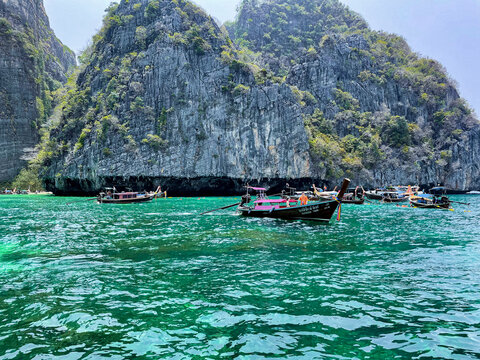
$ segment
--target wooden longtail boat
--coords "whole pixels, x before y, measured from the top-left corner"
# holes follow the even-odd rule
[[[378,189],[370,191],[365,192],[365,197],[371,200],[376,200],[390,203],[407,202],[410,195],[417,195],[420,190],[418,186],[390,186],[383,189]]]
[[[409,201],[409,197],[402,194],[394,193],[385,193],[382,199],[382,202],[389,203],[396,203],[407,202]]]
[[[412,207],[418,208],[439,209],[451,209],[451,202],[449,198],[445,196],[438,198],[434,196],[432,197],[426,197],[412,196],[410,199],[410,203]]]
[[[363,188],[364,187],[357,187],[348,190],[348,193],[346,193],[341,201],[344,204],[350,204],[363,205],[365,202],[365,192]]]
[[[345,198],[341,200],[342,204],[348,204],[363,205],[365,203],[365,199],[363,198],[353,198],[347,199],[349,198]]]
[[[166,192],[159,193],[161,187],[158,187],[156,192],[152,193],[152,192],[148,193],[146,192],[142,193],[136,192],[116,192],[115,188],[110,189],[106,189],[106,193],[104,192],[100,193],[96,200],[100,203],[107,204],[127,204],[148,202],[158,197],[166,197]]]
[[[242,198],[242,202],[238,209],[243,216],[250,217],[272,218],[290,220],[310,220],[324,222],[330,221],[338,206],[350,183],[350,179],[345,179],[337,198],[328,200],[314,201],[310,202],[305,205],[300,205],[299,201],[295,199],[269,199],[264,196],[266,189],[260,188],[249,188],[260,192],[259,198],[250,205],[251,199],[247,189],[247,194]]]
[[[428,193],[432,195],[438,195],[436,196],[447,195],[464,195],[468,193],[468,190],[449,189],[443,186],[438,186],[428,190]]]
[[[385,193],[388,193],[385,191],[378,190],[375,190],[371,191],[367,191],[364,196],[371,200],[377,200],[381,201],[382,200]]]

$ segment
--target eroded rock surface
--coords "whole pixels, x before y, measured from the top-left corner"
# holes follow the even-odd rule
[[[41,0],[0,0],[0,181],[8,181],[13,179],[33,154],[35,145],[39,142],[38,130],[41,125],[50,114],[52,108],[50,91],[54,91],[65,81],[68,70],[75,65],[75,55],[57,39],[50,28],[48,19]]]
[[[277,188],[288,182],[304,186],[312,181],[337,184],[344,175],[359,183],[376,186],[397,183],[426,185],[440,182],[457,189],[480,187],[479,122],[461,99],[440,64],[414,55],[404,40],[396,36],[370,31],[363,20],[336,1],[306,0],[287,6],[293,0],[245,1],[237,23],[227,25],[230,35],[200,9],[188,1],[122,1],[109,9],[103,27],[86,56],[86,64],[78,76],[76,88],[67,98],[61,121],[51,130],[51,140],[44,149],[48,156],[44,178],[48,189],[60,194],[96,193],[105,185],[123,185],[138,189],[151,188],[163,183],[177,194],[236,194],[245,182],[273,184]]]

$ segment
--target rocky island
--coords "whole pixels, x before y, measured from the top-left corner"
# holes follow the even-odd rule
[[[441,182],[455,189],[480,188],[480,125],[442,66],[413,52],[402,37],[371,30],[363,19],[336,0],[243,0],[236,21],[221,26],[193,2],[181,0],[123,0],[108,9],[103,26],[81,58],[81,63],[59,103],[59,117],[51,122],[38,156],[47,189],[59,194],[95,193],[104,185],[117,184],[140,188],[153,188],[160,183],[181,195],[236,194],[246,182],[283,187],[286,181],[306,185],[313,181],[331,185],[347,175],[356,183],[374,186],[396,183],[428,185]]]

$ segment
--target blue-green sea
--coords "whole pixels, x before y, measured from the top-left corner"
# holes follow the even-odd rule
[[[199,217],[199,212],[237,202],[237,198],[165,199],[139,205],[100,205],[95,202],[66,203],[78,199],[43,196],[0,196],[0,359],[70,360],[85,359],[463,359],[480,359],[480,196],[456,196],[454,200],[472,202],[471,206],[455,205],[455,211],[414,209],[387,205],[344,206],[341,221],[325,225],[308,222],[241,218],[231,209]]]

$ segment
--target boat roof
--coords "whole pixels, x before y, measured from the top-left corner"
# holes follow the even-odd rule
[[[410,197],[413,199],[432,199],[433,197],[433,195],[427,194],[421,194],[417,195]]]
[[[257,200],[253,203],[285,203],[288,201],[285,199],[260,199],[262,200]],[[291,199],[290,202],[297,202],[297,200],[295,200]]]
[[[254,187],[247,187],[250,189],[257,191],[267,191],[267,190],[266,188]]]

